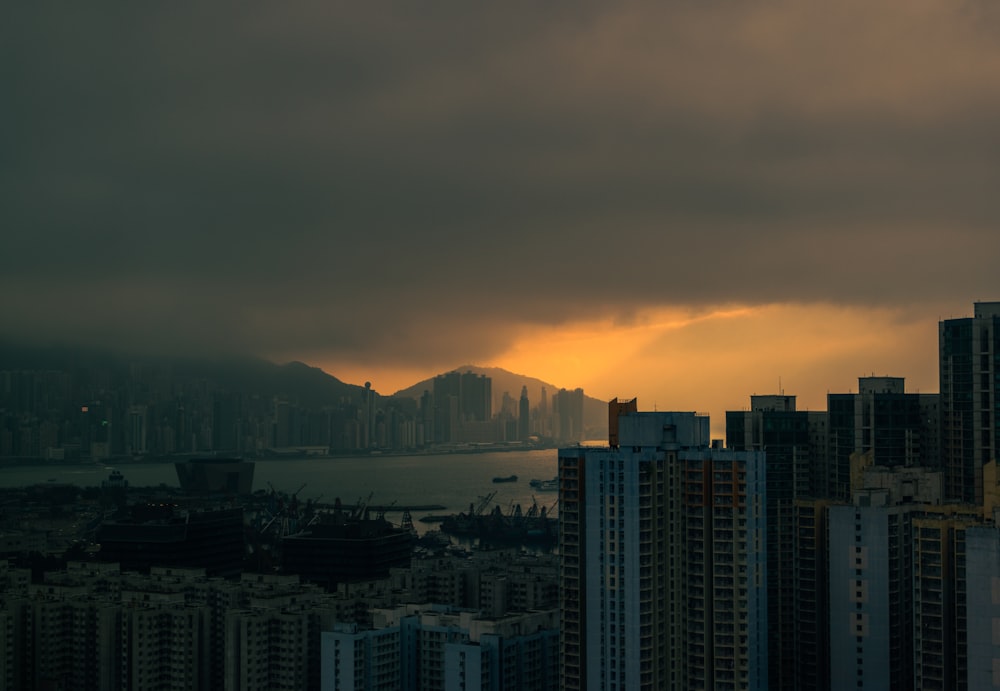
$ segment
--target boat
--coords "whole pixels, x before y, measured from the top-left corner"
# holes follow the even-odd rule
[[[540,491],[558,491],[559,485],[558,477],[549,480],[533,479],[529,483],[531,487]]]
[[[417,520],[424,523],[440,523],[444,521],[452,515],[450,514],[446,515],[440,514],[430,514],[421,517]]]
[[[512,475],[504,477],[494,477],[492,481],[495,483],[506,483],[515,482],[519,479],[517,475]]]

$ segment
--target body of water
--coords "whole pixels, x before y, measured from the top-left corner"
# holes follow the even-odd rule
[[[469,505],[492,492],[497,492],[486,511],[498,505],[506,513],[517,503],[526,512],[534,500],[555,516],[557,493],[536,491],[529,484],[530,479],[551,479],[557,474],[557,450],[402,456],[374,456],[342,458],[298,458],[255,461],[253,490],[276,490],[290,494],[298,491],[298,499],[331,504],[339,497],[346,506],[371,497],[372,505],[443,505],[446,509],[411,512],[419,531],[423,532],[429,527],[416,521],[428,513],[455,513],[469,510]],[[69,483],[83,487],[100,485],[114,469],[119,470],[131,486],[179,486],[173,462],[137,462],[105,465],[63,465],[11,466],[0,468],[0,486],[11,487],[50,482]],[[518,475],[517,482],[493,483],[492,478]],[[387,519],[399,522],[400,513],[387,513]]]

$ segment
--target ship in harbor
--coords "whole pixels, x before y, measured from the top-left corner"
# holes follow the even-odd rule
[[[532,479],[529,483],[532,488],[541,491],[549,491],[556,492],[559,488],[558,477],[548,480],[536,479]]]
[[[515,474],[508,476],[499,477],[494,477],[492,480],[493,483],[512,483],[518,481],[518,476]]]

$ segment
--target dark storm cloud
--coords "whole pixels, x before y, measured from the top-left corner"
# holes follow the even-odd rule
[[[625,321],[645,306],[785,302],[899,305],[990,297],[999,249],[1000,49],[997,19],[986,4],[950,2],[845,2],[829,8],[802,3],[516,3],[232,4],[46,8],[30,5],[3,9],[0,199],[0,286],[5,294],[3,334],[29,338],[78,338],[160,348],[326,353],[369,362],[456,362],[489,357],[516,328],[609,314]]]

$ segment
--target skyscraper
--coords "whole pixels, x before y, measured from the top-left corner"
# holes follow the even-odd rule
[[[1000,380],[1000,302],[976,302],[974,306],[974,317],[946,320],[939,322],[939,366],[941,406],[941,434],[942,454],[945,473],[945,492],[949,499],[979,504],[983,501],[982,466],[995,458],[1000,442],[1000,401],[997,396]]]
[[[563,689],[607,689],[767,688],[767,638],[764,463],[762,453],[729,451],[709,446],[709,418],[691,413],[635,413],[634,403],[611,402],[612,410],[622,411],[609,433],[612,442],[606,447],[573,447],[559,450],[562,623],[561,682]]]
[[[556,434],[557,439],[563,443],[572,442],[579,442],[584,439],[583,420],[584,396],[583,389],[578,388],[572,391],[561,389],[553,395],[553,414],[558,416],[558,430]]]
[[[519,402],[518,415],[518,438],[522,441],[527,441],[531,433],[530,409],[530,405],[526,386],[522,386]]]

